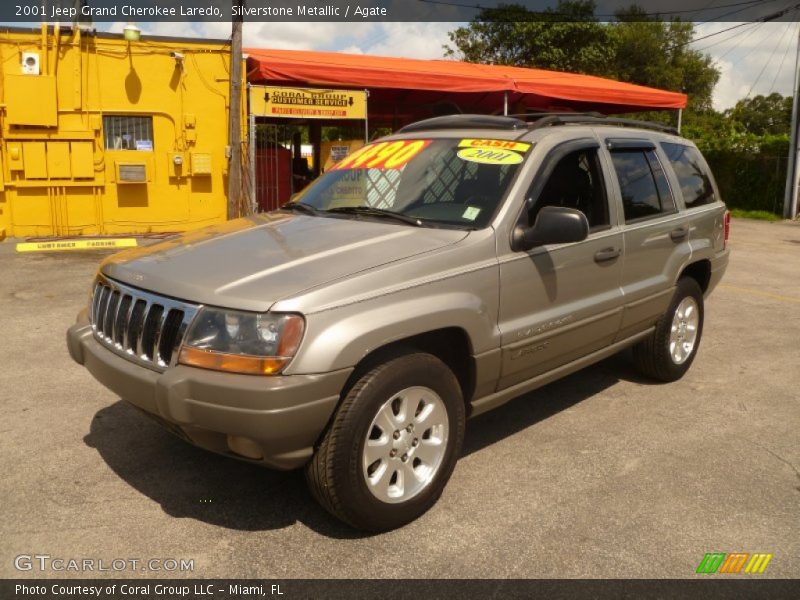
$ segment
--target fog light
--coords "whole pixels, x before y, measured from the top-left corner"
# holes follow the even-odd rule
[[[227,435],[227,445],[231,451],[239,455],[250,459],[257,460],[263,459],[263,452],[261,448],[256,442],[249,438],[240,436]]]

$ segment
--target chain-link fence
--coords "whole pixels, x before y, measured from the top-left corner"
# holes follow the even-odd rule
[[[747,210],[762,210],[782,215],[788,159],[786,154],[781,156],[736,150],[708,150],[703,153],[713,172],[723,199],[729,207]]]

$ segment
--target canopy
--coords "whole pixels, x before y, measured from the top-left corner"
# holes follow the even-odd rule
[[[599,77],[538,69],[469,63],[452,60],[424,60],[326,52],[261,49],[244,49],[248,56],[248,81],[252,83],[291,85],[302,87],[329,87],[370,90],[369,119],[402,121],[449,112],[471,112],[489,114],[502,112],[507,95],[510,112],[523,112],[527,109],[574,110],[597,110],[606,114],[626,112],[684,108],[688,99],[685,94],[625,83]]]

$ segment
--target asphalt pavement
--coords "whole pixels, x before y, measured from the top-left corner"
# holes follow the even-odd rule
[[[464,453],[439,503],[425,516],[398,531],[372,536],[360,534],[334,520],[310,498],[300,472],[275,473],[197,449],[178,439],[117,398],[68,357],[64,333],[88,298],[92,277],[104,251],[15,254],[13,242],[0,243],[0,474],[0,577],[89,577],[377,578],[692,577],[705,552],[762,552],[774,555],[762,577],[800,577],[800,224],[733,220],[731,264],[727,276],[707,302],[705,330],[697,359],[686,377],[675,384],[653,384],[635,373],[625,352],[468,422]],[[52,571],[53,560],[94,560],[95,572]],[[18,556],[49,555],[45,572],[34,559],[29,571]],[[192,562],[192,571],[166,571],[182,559]],[[111,567],[113,560],[138,561],[120,572]]]

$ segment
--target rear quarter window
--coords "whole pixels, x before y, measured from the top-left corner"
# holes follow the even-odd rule
[[[676,206],[664,172],[653,148],[632,148],[611,151],[612,161],[619,181],[626,224],[675,212]]]
[[[700,152],[695,147],[674,143],[662,142],[661,145],[678,179],[686,207],[692,208],[716,202],[716,197],[709,170]]]

